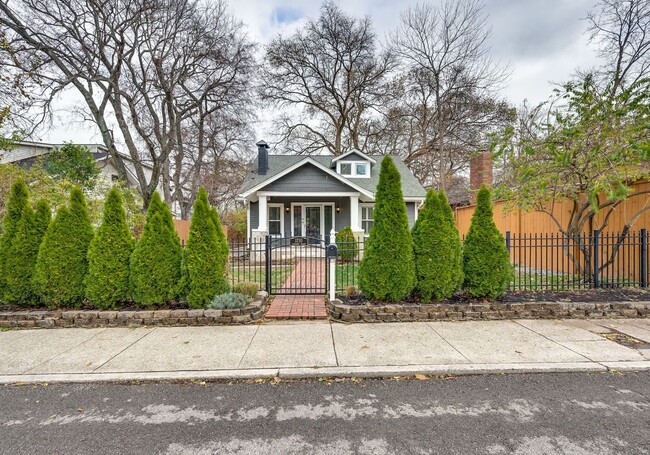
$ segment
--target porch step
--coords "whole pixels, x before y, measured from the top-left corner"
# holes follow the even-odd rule
[[[268,319],[282,320],[307,319],[327,319],[327,310],[325,302],[325,297],[321,295],[276,295],[273,299],[265,316]]]

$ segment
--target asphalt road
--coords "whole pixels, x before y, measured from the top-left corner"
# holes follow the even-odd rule
[[[451,379],[350,381],[334,383],[322,381],[281,383],[231,384],[56,385],[38,386],[8,386],[0,388],[0,453],[7,454],[255,454],[586,454],[650,454],[650,373],[598,373],[460,377]]]

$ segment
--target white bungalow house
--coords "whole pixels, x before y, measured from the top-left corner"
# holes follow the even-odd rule
[[[258,147],[257,165],[245,179],[239,197],[247,206],[248,239],[259,239],[269,235],[276,237],[315,237],[323,240],[332,230],[336,232],[349,225],[357,237],[367,236],[373,223],[373,211],[376,189],[383,155],[367,155],[357,151],[352,151],[340,156],[324,155],[268,155],[269,146],[263,141],[256,143]],[[412,227],[417,217],[418,208],[425,200],[426,192],[404,163],[397,157],[392,157],[401,175],[402,191],[406,205],[409,222]]]

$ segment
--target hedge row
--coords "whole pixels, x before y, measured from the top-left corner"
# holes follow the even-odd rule
[[[55,217],[50,222],[51,210],[45,201],[38,201],[35,212],[30,203],[28,189],[21,180],[12,187],[3,224],[3,233],[0,239],[0,301],[6,304],[24,306],[46,306],[50,308],[80,307],[86,301],[101,309],[114,309],[131,302],[144,307],[154,307],[172,300],[187,300],[192,308],[205,308],[214,296],[228,291],[227,270],[228,247],[216,210],[209,207],[206,190],[200,189],[194,208],[187,248],[182,252],[179,237],[174,227],[171,211],[156,192],[153,197],[147,211],[144,233],[138,242],[133,239],[127,224],[122,198],[117,188],[112,189],[107,196],[101,224],[95,232],[89,220],[84,194],[78,188],[71,191],[69,204],[58,209]]]
[[[367,298],[385,301],[399,301],[414,294],[424,302],[447,299],[462,288],[472,298],[497,298],[504,294],[514,272],[504,240],[493,220],[489,190],[482,186],[477,196],[477,206],[463,246],[455,223],[452,210],[444,193],[428,192],[425,203],[412,230],[409,230],[406,208],[402,194],[400,175],[391,158],[387,156],[382,162],[374,209],[374,223],[367,240],[363,258],[359,266],[359,283],[361,291]]]

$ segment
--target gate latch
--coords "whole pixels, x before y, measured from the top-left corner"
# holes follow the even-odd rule
[[[336,259],[338,255],[338,249],[337,245],[333,244],[331,244],[326,247],[326,258],[329,259]]]

